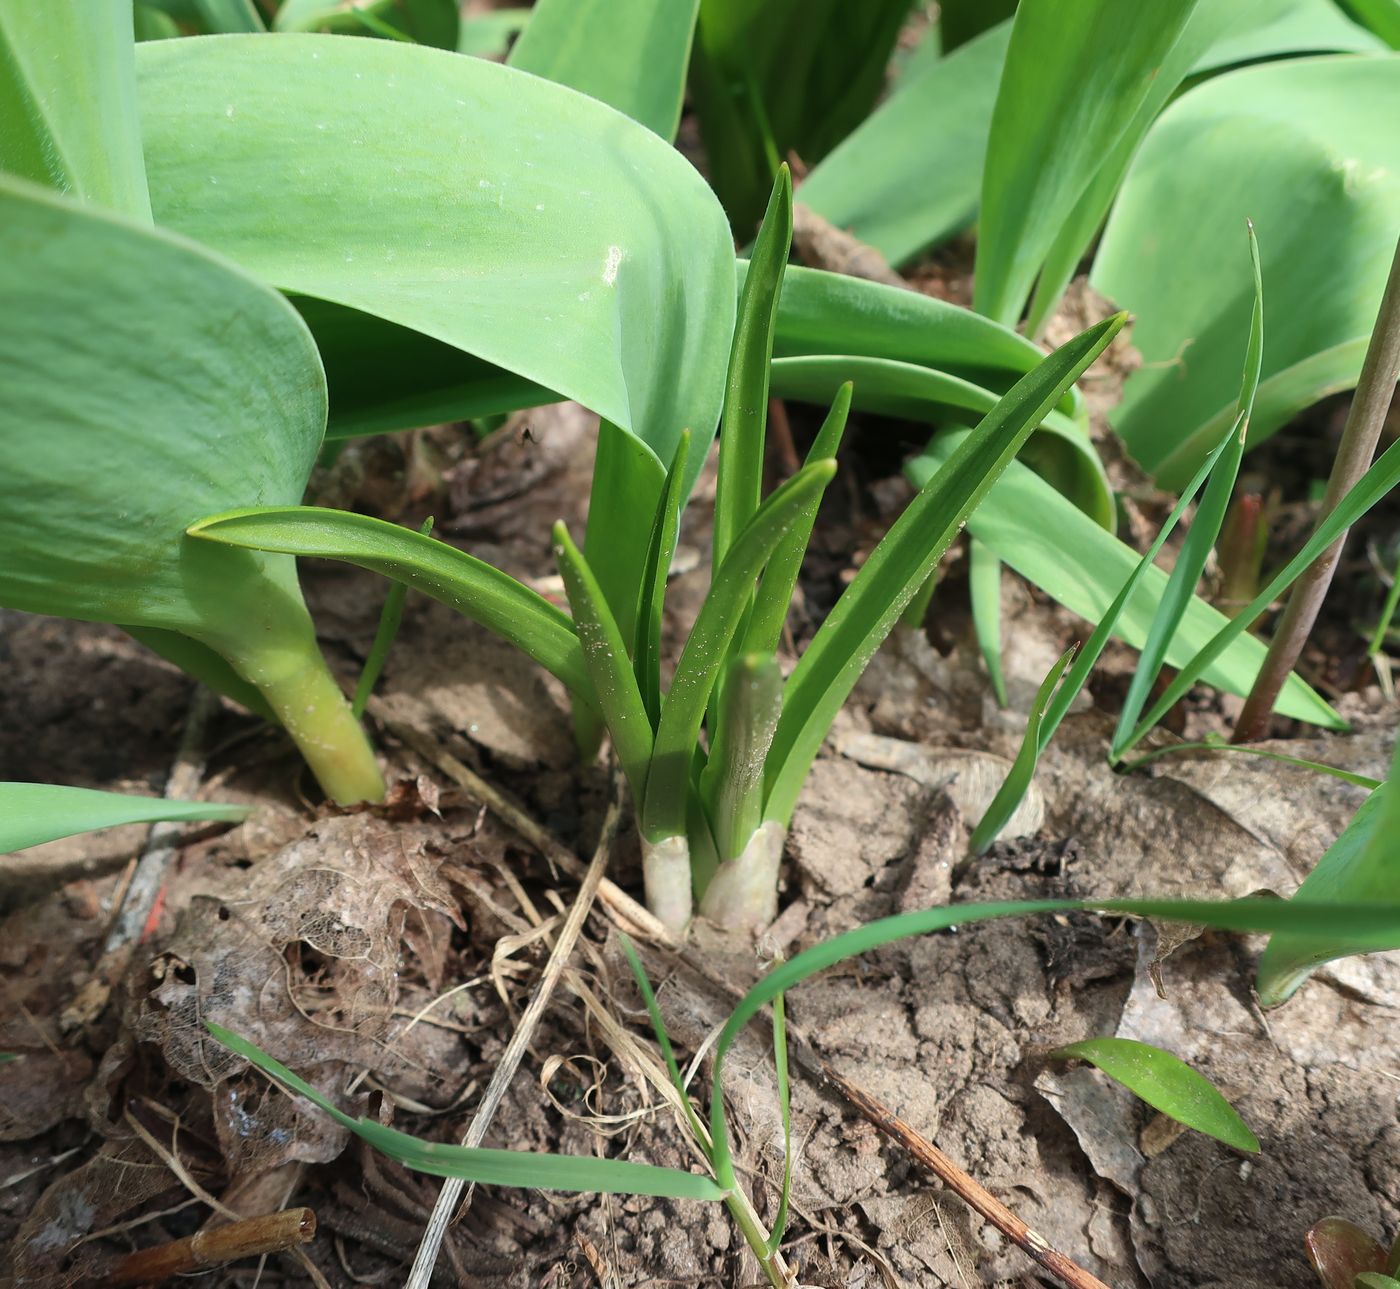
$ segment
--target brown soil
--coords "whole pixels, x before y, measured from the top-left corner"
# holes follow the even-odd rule
[[[204,1037],[207,1019],[250,1037],[349,1109],[439,1141],[459,1139],[539,974],[548,923],[576,887],[426,759],[381,729],[379,743],[400,786],[392,808],[345,813],[318,806],[284,739],[227,708],[208,730],[203,796],[254,801],[259,812],[239,828],[190,830],[145,937],[125,954],[103,956],[103,941],[140,827],[55,843],[5,862],[0,1048],[25,1058],[0,1067],[0,1230],[11,1284],[77,1284],[120,1252],[191,1234],[211,1218],[209,1199],[245,1215],[303,1203],[316,1211],[320,1233],[304,1253],[209,1273],[207,1284],[401,1283],[438,1186],[374,1154]],[[1248,995],[1257,942],[1205,935],[1158,961],[1180,930],[1079,915],[974,925],[879,951],[807,983],[789,999],[791,1021],[814,1051],[933,1140],[1054,1244],[1112,1286],[1307,1288],[1302,1233],[1332,1211],[1388,1236],[1400,1228],[1400,1136],[1392,1055],[1400,1038],[1400,964],[1385,956],[1324,970],[1290,1006],[1263,1018]],[[682,1064],[703,1047],[733,1001],[716,980],[747,985],[767,962],[873,918],[942,901],[1159,893],[1288,892],[1354,812],[1361,792],[1337,781],[1250,758],[1173,759],[1128,780],[1103,765],[1111,716],[1084,699],[1043,761],[1028,813],[984,861],[961,873],[967,830],[1016,748],[1028,695],[1080,626],[1009,576],[1004,585],[1010,711],[991,702],[958,600],[957,556],[927,633],[899,632],[877,659],[818,762],[791,832],[780,919],[757,948],[699,928],[690,964],[642,945]],[[786,1250],[804,1285],[1041,1285],[1035,1266],[836,1097],[798,1072],[793,1090],[794,1212]],[[602,766],[577,767],[564,694],[550,679],[441,607],[413,596],[381,686],[382,714],[519,797],[533,817],[585,858],[598,832],[606,784]],[[5,775],[158,793],[174,758],[193,687],[115,629],[3,615]],[[486,1143],[693,1167],[697,1157],[657,1085],[654,1047],[608,916],[595,911],[576,959],[578,985],[560,989]],[[319,486],[339,500],[414,523],[432,508],[442,534],[557,594],[544,535],[559,514],[579,526],[591,453],[589,418],[567,406],[522,417],[480,449],[448,430],[358,445]],[[734,1285],[757,1278],[719,1205],[486,1189],[448,1236],[440,1283],[488,1286]],[[1264,1144],[1257,1160],[1165,1124],[1096,1074],[1048,1058],[1062,1042],[1111,1033],[1153,1041],[1190,1060],[1230,1095]],[[805,638],[906,495],[884,426],[862,421],[851,438],[853,489],[832,489],[794,627]],[[761,1215],[773,1213],[783,1139],[767,1036],[754,1027],[732,1055],[726,1088],[740,1165]],[[307,568],[308,593],[334,666],[351,678],[372,637],[384,584],[342,567]],[[1373,688],[1347,700],[1358,731],[1287,744],[1296,753],[1383,775],[1392,723]],[[707,533],[688,526],[666,639],[676,646],[704,591]],[[1096,693],[1107,702],[1132,656],[1110,651]],[[611,875],[637,888],[636,838],[625,837]],[[584,1004],[585,985],[622,1024],[623,1044]],[[1229,707],[1201,700],[1191,727],[1221,726]]]

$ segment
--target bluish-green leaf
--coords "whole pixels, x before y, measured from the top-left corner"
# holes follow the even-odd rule
[[[68,786],[17,782],[0,783],[0,855],[52,840],[122,824],[198,820],[241,821],[252,812],[249,806],[207,802],[184,802],[155,797],[140,797]]]

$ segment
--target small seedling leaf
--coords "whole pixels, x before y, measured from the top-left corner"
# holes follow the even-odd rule
[[[185,802],[159,798],[148,798],[68,786],[31,783],[0,782],[0,855],[56,839],[123,824],[197,820],[240,821],[252,813],[250,806],[210,802]]]
[[[1006,687],[1001,664],[1001,561],[983,544],[973,537],[969,544],[969,594],[975,633],[997,704],[1004,709],[1007,704]]]
[[[675,551],[682,505],[686,462],[689,451],[690,435],[686,430],[681,437],[657,506],[642,572],[632,654],[634,671],[645,709],[653,729],[659,719],[661,696],[661,634],[666,585]]]
[[[253,1065],[285,1089],[306,1098],[343,1127],[389,1157],[414,1170],[441,1177],[455,1177],[486,1184],[586,1193],[619,1193],[705,1200],[723,1200],[723,1193],[711,1179],[677,1170],[616,1160],[521,1151],[467,1147],[425,1141],[362,1117],[356,1118],[343,1112],[311,1085],[249,1041],[208,1020],[205,1026],[218,1042]]]
[[[1367,1273],[1376,1274],[1384,1283],[1386,1267],[1386,1250],[1370,1233],[1345,1218],[1334,1216],[1321,1219],[1305,1234],[1304,1243],[1309,1259],[1322,1282],[1323,1289],[1351,1289],[1360,1282],[1357,1278]]]
[[[1077,1059],[1089,1062],[1157,1110],[1180,1123],[1248,1153],[1258,1153],[1260,1146],[1256,1137],[1214,1085],[1176,1056],[1152,1045],[1125,1038],[1104,1037],[1084,1040],[1060,1047],[1050,1055],[1059,1059]]]

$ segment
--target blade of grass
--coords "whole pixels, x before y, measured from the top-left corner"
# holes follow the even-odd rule
[[[241,821],[253,812],[250,806],[208,802],[184,802],[155,797],[149,798],[61,785],[14,782],[0,782],[0,854],[6,854],[49,841],[122,824],[196,820]]]
[[[683,431],[656,511],[641,579],[632,653],[635,676],[652,729],[659,720],[661,697],[660,689],[661,634],[666,584],[676,547],[690,439],[689,431]]]
[[[424,1141],[363,1117],[355,1118],[343,1112],[319,1091],[255,1045],[212,1021],[205,1021],[206,1028],[217,1041],[287,1090],[305,1098],[343,1127],[389,1157],[414,1170],[441,1177],[457,1177],[484,1184],[587,1193],[634,1194],[715,1201],[723,1199],[723,1193],[711,1179],[678,1170],[609,1159],[452,1145]]]
[[[780,993],[772,1001],[773,1027],[773,1041],[776,1084],[784,1138],[784,1157],[783,1174],[778,1207],[773,1222],[767,1248],[770,1255],[780,1248],[787,1224],[792,1176],[792,1143],[790,1089],[784,995]]]
[[[1331,543],[1400,483],[1400,442],[1389,447],[1322,521],[1313,536],[1247,607],[1233,618],[1185,665],[1124,744],[1122,753],[1134,746],[1191,687],[1201,675],[1283,590],[1289,587]]]
[[[191,536],[235,546],[342,560],[402,582],[443,603],[502,636],[560,679],[576,697],[591,705],[596,703],[577,636],[567,616],[537,593],[484,562],[442,542],[372,517],[313,507],[266,507],[230,511],[200,520],[188,529]]]
[[[560,574],[563,578],[585,664],[619,762],[627,778],[635,800],[641,799],[646,787],[653,745],[653,728],[620,631],[594,575],[561,521],[553,526],[553,548]]]
[[[689,769],[709,701],[735,635],[743,622],[757,576],[808,504],[819,496],[835,473],[835,462],[823,460],[806,466],[765,500],[736,541],[713,577],[711,587],[678,662],[673,683],[663,703],[641,822],[643,837],[650,840],[681,835],[685,829]]]
[[[818,496],[799,514],[791,529],[770,558],[758,589],[744,640],[743,651],[750,654],[771,654],[777,651],[820,502]],[[852,384],[848,381],[838,389],[829,411],[808,453],[804,464],[835,459],[846,425],[852,397]]]
[[[1075,655],[1078,646],[1070,646],[1046,675],[1032,702],[1021,746],[1007,776],[970,837],[970,850],[973,855],[983,855],[1005,826],[1026,793],[1034,777],[1040,753],[1045,745],[1040,736],[1046,707]]]
[[[1189,742],[1170,745],[1153,751],[1122,766],[1125,771],[1132,771],[1161,758],[1188,751],[1212,751],[1256,756],[1324,774],[1355,786],[1371,791],[1381,786],[1381,781],[1327,764],[1291,756],[1263,748],[1246,746],[1208,739],[1202,742]]]
[[[1258,247],[1252,224],[1248,224],[1248,240],[1254,290],[1254,298],[1243,375],[1233,427],[1224,452],[1218,455],[1198,508],[1155,613],[1110,744],[1109,761],[1115,764],[1121,759],[1123,744],[1135,725],[1160,674],[1168,648],[1191,601],[1207,561],[1221,531],[1237,479],[1262,366],[1263,342],[1263,288]]]
[[[910,601],[924,585],[957,532],[1042,419],[1122,327],[1126,315],[1116,315],[1092,327],[1051,354],[1004,397],[901,514],[833,608],[787,682],[783,713],[765,774],[766,790],[765,817],[786,826],[812,763],[836,715],[875,652]]]
[[[405,583],[395,582],[390,588],[383,606],[376,633],[358,681],[351,708],[356,719],[362,718],[369,698],[379,677],[399,629],[408,588]],[[434,521],[430,515],[417,530],[425,537],[430,536]]]
[[[1258,1154],[1260,1142],[1233,1107],[1212,1083],[1174,1055],[1154,1046],[1127,1038],[1097,1037],[1064,1045],[1050,1054],[1053,1059],[1088,1061],[1149,1105],[1178,1122],[1247,1153]]]
[[[761,498],[770,361],[782,279],[792,240],[792,192],[790,171],[785,164],[779,167],[740,296],[726,382],[724,405],[720,425],[720,449],[714,508],[713,566],[717,568],[757,509]]]
[[[762,821],[763,791],[763,765],[777,727],[782,703],[783,678],[775,656],[743,654],[733,659],[721,691],[715,736],[706,765],[699,778],[699,790],[712,826],[720,862],[737,859]]]
[[[1007,694],[1001,663],[1001,561],[985,545],[974,537],[969,540],[969,591],[975,632],[998,706],[1007,707]]]

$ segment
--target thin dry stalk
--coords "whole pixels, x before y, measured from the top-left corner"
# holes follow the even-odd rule
[[[1400,241],[1395,256],[1317,522],[1321,522],[1342,500],[1370,466],[1400,374]],[[1296,665],[1326,595],[1346,539],[1344,532],[1301,576],[1290,593],[1265,660],[1233,731],[1232,742],[1253,742],[1263,737],[1281,688]]]
[[[527,1006],[486,1089],[484,1096],[461,1144],[468,1147],[479,1147],[515,1074],[572,953],[599,888],[609,858],[615,846],[622,815],[622,776],[614,767],[609,802],[597,846],[570,911],[544,969],[537,991]],[[408,1289],[429,1289],[441,1244],[460,1202],[470,1204],[471,1189],[463,1200],[464,1180],[454,1178],[446,1180],[432,1211],[407,1282]]]
[[[317,1228],[314,1213],[309,1208],[297,1208],[241,1220],[182,1239],[129,1254],[105,1275],[103,1283],[116,1286],[160,1283],[175,1276],[199,1272],[245,1258],[289,1251],[313,1239]]]

